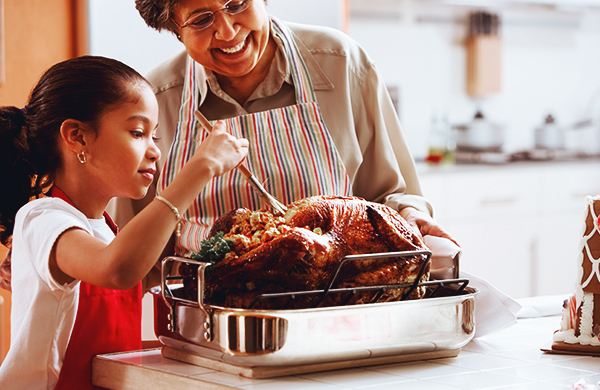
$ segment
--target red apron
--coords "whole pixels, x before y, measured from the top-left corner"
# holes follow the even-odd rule
[[[135,287],[129,290],[115,290],[98,287],[84,282],[80,282],[79,300],[76,318],[55,390],[69,390],[102,389],[92,385],[92,360],[95,355],[107,353],[137,350],[142,348],[141,343],[142,293],[141,282]],[[71,204],[71,202],[60,189],[54,186],[51,192],[51,196],[60,198]],[[118,229],[107,213],[103,213],[108,225],[116,234]]]

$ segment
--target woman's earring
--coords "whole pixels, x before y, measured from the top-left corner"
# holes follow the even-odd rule
[[[83,151],[79,154],[77,154],[77,157],[80,163],[83,164],[87,162],[87,159],[85,154]]]

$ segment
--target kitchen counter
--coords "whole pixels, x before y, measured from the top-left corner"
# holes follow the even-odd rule
[[[523,305],[522,316],[515,325],[473,340],[463,348],[458,357],[329,371],[267,379],[250,379],[164,358],[158,348],[126,353],[102,355],[95,358],[95,364],[107,364],[111,366],[110,375],[102,375],[103,385],[113,389],[231,389],[254,390],[291,389],[323,390],[358,389],[382,390],[387,389],[462,390],[471,389],[522,389],[535,390],[572,389],[574,384],[583,379],[589,384],[598,384],[600,380],[600,358],[586,356],[545,354],[539,349],[549,347],[553,332],[559,327],[561,296],[530,298],[518,301]],[[588,389],[600,390],[600,385]],[[95,369],[95,376],[101,371]]]
[[[482,162],[446,164],[432,164],[422,161],[417,161],[416,165],[419,175],[456,173],[475,172],[484,172],[496,170],[507,170],[538,169],[548,167],[576,167],[582,165],[592,165],[597,166],[600,162],[600,156],[589,156],[591,157],[561,159],[504,161],[500,158],[498,162],[492,162],[486,163]]]

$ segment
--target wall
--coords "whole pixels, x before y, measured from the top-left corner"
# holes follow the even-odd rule
[[[469,122],[479,106],[489,118],[505,126],[506,136],[505,150],[510,152],[533,146],[533,129],[541,123],[546,114],[552,113],[562,125],[571,124],[585,117],[594,98],[597,115],[600,115],[600,8],[579,8],[524,7],[495,9],[502,21],[501,36],[503,42],[502,79],[502,92],[476,101],[468,96],[465,89],[465,54],[466,20],[470,7],[434,4],[418,5],[416,1],[390,2],[398,5],[366,12],[364,7],[354,7],[359,1],[354,1],[348,33],[363,46],[375,61],[388,84],[400,88],[400,116],[409,143],[416,157],[424,157],[428,144],[428,130],[432,116],[442,114],[453,124]]]
[[[90,54],[106,56],[117,59],[129,65],[143,74],[165,59],[183,50],[183,46],[172,34],[165,32],[160,33],[147,27],[145,23],[135,8],[134,1],[112,0],[88,0],[89,18]]]

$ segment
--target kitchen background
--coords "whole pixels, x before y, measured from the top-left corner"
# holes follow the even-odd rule
[[[268,0],[269,12],[285,20],[330,26],[346,32],[363,46],[376,63],[394,99],[408,141],[419,168],[424,193],[435,206],[437,219],[460,241],[463,251],[461,269],[486,279],[513,297],[571,293],[576,276],[575,262],[585,195],[600,194],[600,98],[600,0]],[[23,105],[32,86],[45,67],[66,57],[87,53],[115,57],[143,72],[184,48],[173,36],[148,29],[133,7],[133,0],[0,0],[4,8],[4,44],[0,43],[0,59],[4,58],[5,83],[0,86],[0,104]],[[8,317],[11,295],[1,290],[4,300],[3,336],[0,340],[0,361],[8,347]],[[472,35],[489,22],[473,26],[478,11],[497,20],[497,34]],[[47,17],[58,10],[68,15],[66,36],[57,38],[57,19]],[[432,147],[441,146],[446,155],[440,165],[425,160],[437,161]],[[152,329],[146,325],[144,336],[152,337]],[[484,119],[473,120],[476,112],[480,110]],[[542,128],[548,115],[555,121]],[[151,316],[151,302],[144,303]],[[37,68],[28,60],[37,60]]]

